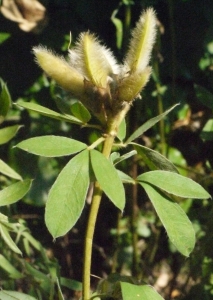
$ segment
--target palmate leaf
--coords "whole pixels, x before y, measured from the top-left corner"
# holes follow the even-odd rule
[[[211,198],[211,195],[200,185],[191,179],[175,173],[167,171],[155,170],[157,171],[152,171],[144,173],[143,174],[138,176],[137,179],[140,183],[145,182],[157,187],[167,192],[168,193],[181,197],[185,198],[202,199],[206,199]]]
[[[31,138],[21,142],[15,146],[30,153],[46,157],[53,157],[69,155],[79,152],[87,147],[87,145],[81,142],[69,138],[58,136],[48,135],[50,136],[44,136]]]
[[[89,160],[89,150],[85,150],[72,158],[69,162],[63,169],[60,173],[55,182],[50,190],[46,206],[45,215],[45,222],[48,229],[54,238],[64,235],[72,228],[79,218],[83,209],[85,202],[85,200],[90,181]]]
[[[102,154],[96,150],[91,150],[90,153],[92,169],[93,169],[95,176],[101,187],[107,196],[113,203],[116,207],[117,207],[122,211],[123,211],[125,203],[125,194],[123,185],[121,180],[116,170],[110,161]]]
[[[126,145],[128,144],[139,137],[140,136],[146,131],[152,127],[158,122],[162,119],[178,105],[179,104],[176,104],[170,108],[163,113],[153,118],[152,118],[146,122],[141,126],[127,139],[125,143]]]
[[[195,244],[195,233],[192,225],[186,214],[178,204],[173,202],[165,195],[159,190],[149,184],[144,182],[139,182],[145,190],[151,201],[162,223],[165,228],[169,238],[178,250],[182,254],[187,257],[189,256],[193,249]]]

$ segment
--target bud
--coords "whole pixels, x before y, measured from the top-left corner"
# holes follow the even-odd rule
[[[71,66],[75,67],[87,80],[93,83],[96,87],[106,88],[111,76],[119,73],[119,68],[113,55],[110,50],[100,44],[100,43],[94,35],[89,33],[90,32],[86,32],[81,34],[78,42],[74,48],[69,51],[70,62]]]
[[[126,66],[127,70],[131,73],[137,72],[138,73],[142,72],[147,66],[149,62],[152,50],[153,45],[155,41],[156,33],[156,18],[154,10],[150,8],[143,12],[135,28],[132,33],[132,38],[130,42],[129,50],[127,54],[124,62],[124,66]]]
[[[84,91],[84,77],[75,69],[70,66],[69,65],[64,59],[58,56],[57,56],[50,51],[41,46],[33,47],[33,51],[36,57],[36,60],[40,67],[44,70],[46,74],[55,80],[61,87],[70,92],[74,95],[80,97],[83,95]]]
[[[147,83],[150,77],[151,73],[151,69],[152,68],[148,67],[141,73],[135,72],[124,78],[122,80],[118,88],[118,101],[123,101],[130,102],[134,99],[141,96],[139,94],[143,88]]]

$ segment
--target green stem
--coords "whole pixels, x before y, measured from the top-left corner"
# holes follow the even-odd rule
[[[166,156],[166,148],[165,131],[165,123],[164,119],[161,119],[159,122],[160,138],[161,147],[161,151],[162,155]],[[160,91],[160,84],[158,83],[156,83],[157,92],[158,106],[158,113],[161,114],[162,114],[164,110],[163,109],[163,100]]]
[[[84,255],[83,281],[83,295],[82,299],[85,300],[89,300],[90,298],[90,276],[91,270],[92,248],[94,234],[96,221],[99,209],[102,196],[102,190],[98,182],[95,182],[93,195],[89,216],[88,223],[87,227],[85,240]],[[104,144],[102,152],[103,155],[108,158],[111,152],[115,136],[113,133],[113,135],[109,133],[106,138]]]
[[[98,182],[95,182],[93,195],[91,205],[88,221],[86,232],[85,240],[84,253],[83,279],[83,291],[82,300],[90,300],[90,277],[91,269],[92,251],[92,247],[95,228],[98,213],[101,201],[102,195],[102,190]],[[121,122],[124,118],[130,107],[129,103],[126,103],[121,111],[116,114],[108,119],[108,125],[105,136],[105,140],[103,146],[102,153],[107,159],[110,156],[115,137],[117,136],[118,128]]]
[[[133,248],[132,267],[132,275],[137,278],[139,277],[139,262],[138,247],[138,243],[137,224],[138,212],[139,210],[137,202],[138,196],[138,185],[134,184],[132,188],[132,200],[131,215],[130,219],[131,223],[132,243]],[[137,162],[137,158],[135,156],[133,160],[132,173],[132,177],[136,179],[138,174]]]

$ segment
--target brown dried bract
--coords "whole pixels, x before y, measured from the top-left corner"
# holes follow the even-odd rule
[[[26,32],[30,32],[39,33],[44,28],[47,23],[46,10],[44,6],[39,2],[36,0],[4,0],[2,5],[0,9],[1,9],[1,13],[8,19],[12,21],[17,22],[20,29]]]

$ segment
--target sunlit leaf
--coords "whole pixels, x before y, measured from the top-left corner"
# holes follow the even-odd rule
[[[126,140],[125,144],[128,144],[134,140],[139,137],[146,131],[152,127],[158,122],[162,119],[178,105],[179,104],[175,104],[175,105],[171,107],[171,108],[167,110],[163,113],[153,118],[152,118],[146,122],[141,126]]]
[[[48,135],[50,136],[44,136],[31,138],[21,142],[15,146],[30,153],[37,155],[48,157],[53,157],[69,155],[79,152],[87,147],[87,145],[76,140],[64,137],[58,136]]]
[[[178,173],[178,171],[174,165],[165,157],[156,151],[141,145],[133,143],[131,143],[134,147],[139,155],[143,158],[143,160],[145,163],[150,169],[151,170],[159,170],[157,169],[173,172]]]
[[[71,229],[79,218],[83,209],[87,192],[89,185],[90,180],[89,167],[89,154],[87,150],[85,150],[71,159],[61,172],[50,190],[46,206],[45,217],[45,221],[48,229],[54,238],[64,235]]]
[[[125,119],[123,119],[118,129],[117,138],[121,141],[123,141],[126,136],[126,123]]]
[[[38,113],[47,117],[59,120],[77,124],[83,124],[81,120],[79,120],[76,118],[69,115],[64,115],[56,112],[40,105],[36,104],[37,103],[25,102],[21,100],[20,100],[15,104],[17,105],[24,108]]]
[[[0,173],[1,173],[11,178],[19,180],[22,180],[22,177],[9,166],[3,161],[0,158]]]
[[[104,155],[99,152],[95,150],[91,150],[90,152],[91,160],[92,167],[97,180],[100,184],[101,187],[110,200],[114,203],[115,206],[122,210],[124,209],[125,201],[125,197],[124,188],[116,170],[112,164]]]
[[[8,205],[16,202],[24,197],[29,190],[31,186],[33,180],[27,179],[26,180],[20,181],[9,186],[0,191],[0,206]]]
[[[135,299],[140,300],[164,300],[154,289],[154,288],[148,285],[135,285],[130,283],[124,282],[119,283],[121,284],[122,299],[125,300],[131,300]]]
[[[151,185],[144,182],[139,182],[145,190],[151,201],[163,225],[164,226],[171,241],[175,246],[184,256],[188,257],[192,251],[194,247],[195,243],[195,233],[192,224],[183,210],[178,204],[173,202],[165,195],[160,191],[156,189]]]
[[[210,141],[213,140],[213,119],[209,119],[202,130],[201,134],[200,135],[202,139],[206,141]]]
[[[2,129],[0,129],[0,145],[4,144],[11,140],[16,134],[17,132],[22,126],[18,125],[12,125],[14,126],[9,126]]]
[[[156,170],[158,171],[152,171],[144,173],[143,174],[138,176],[137,179],[140,183],[143,182],[148,183],[161,189],[169,193],[180,197],[187,198],[202,199],[206,199],[211,198],[211,195],[200,185],[194,181],[189,178],[183,176],[172,172],[164,171]]]

